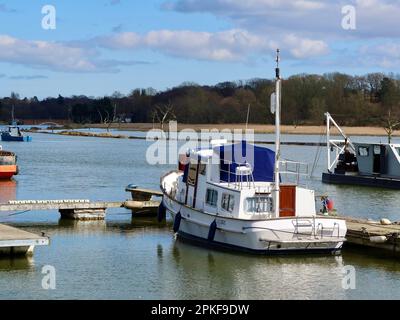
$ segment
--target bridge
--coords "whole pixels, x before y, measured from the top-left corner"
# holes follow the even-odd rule
[[[43,122],[45,123],[41,123],[37,126],[41,126],[56,127],[62,127],[62,125],[54,122]]]

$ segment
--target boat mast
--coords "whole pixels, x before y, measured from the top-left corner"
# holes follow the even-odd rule
[[[275,111],[275,129],[276,133],[275,150],[275,168],[274,172],[275,176],[275,190],[274,188],[275,196],[275,216],[277,219],[280,215],[280,119],[281,113],[280,109],[281,105],[281,81],[279,64],[280,60],[280,51],[281,50],[277,49],[276,62],[276,78]]]
[[[14,104],[13,102],[12,109],[12,119],[11,123],[13,126],[15,121],[14,120],[14,107],[15,109]]]

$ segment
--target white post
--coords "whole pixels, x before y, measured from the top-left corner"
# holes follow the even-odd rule
[[[277,64],[276,73],[276,99],[275,122],[275,128],[276,134],[275,149],[275,172],[274,170],[275,178],[275,217],[279,219],[280,213],[280,163],[279,165],[280,159],[280,117],[281,113],[280,109],[281,105],[281,82],[279,64],[279,48],[277,51],[277,56],[276,60]]]
[[[328,113],[326,113],[326,117],[327,133],[327,160],[328,164],[327,168],[329,174],[330,173],[331,161],[330,156],[330,114]]]

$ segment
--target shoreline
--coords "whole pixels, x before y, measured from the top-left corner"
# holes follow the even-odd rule
[[[120,139],[143,140],[147,140],[146,137],[133,136],[123,135],[116,135],[109,132],[99,133],[92,132],[70,131],[51,132],[47,131],[35,130],[26,130],[26,132],[40,133],[45,134],[66,136],[81,137],[105,138],[112,139]],[[293,145],[314,146],[325,146],[325,143],[313,142],[281,142],[282,145]],[[257,140],[253,143],[260,144],[266,144],[270,145],[276,143],[273,141],[257,141]],[[187,140],[165,138],[166,141],[171,141],[169,140],[185,142]],[[198,143],[199,142],[208,140],[197,139]]]
[[[306,135],[326,135],[326,126],[305,126],[281,125],[281,134]],[[246,124],[178,124],[178,130],[191,129],[199,132],[202,130],[209,130],[216,129],[220,131],[225,129],[230,130],[245,130]],[[345,126],[341,129],[349,136],[387,136],[386,131],[381,127],[347,127]],[[150,123],[122,123],[120,124],[114,124],[110,126],[110,129],[116,129],[122,131],[140,131],[145,132],[154,129],[160,129],[160,125],[154,125]],[[249,124],[247,129],[252,130],[257,134],[275,134],[275,125]],[[81,126],[81,128],[89,128],[106,129],[108,125],[98,124],[87,125]],[[400,136],[400,130],[394,131],[392,136]],[[332,135],[339,132],[335,128],[331,128]],[[168,131],[168,125],[164,125],[164,130]]]
[[[159,124],[155,125],[151,123],[115,123],[110,125],[102,124],[88,124],[62,123],[60,128],[57,130],[66,130],[87,129],[91,128],[96,129],[107,129],[108,126],[110,130],[146,132],[153,129],[159,129],[162,127]],[[298,125],[300,126],[288,125],[281,125],[281,134],[300,135],[316,135],[318,136],[326,134],[326,126]],[[216,130],[220,131],[224,130],[240,130],[244,131],[246,126],[245,124],[177,124],[178,131],[189,129],[199,132],[202,130]],[[345,134],[349,136],[388,136],[383,127],[358,127],[360,126],[354,127],[343,126],[342,129]],[[275,125],[255,124],[249,124],[247,129],[254,130],[254,134],[275,134]],[[400,137],[400,130],[395,130],[392,135],[394,137]],[[333,127],[331,127],[331,134],[335,135],[340,133]],[[166,124],[164,126],[164,130],[168,131],[170,125]],[[35,124],[25,124],[35,127]]]

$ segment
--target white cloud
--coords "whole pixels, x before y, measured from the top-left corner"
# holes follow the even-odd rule
[[[315,40],[300,38],[292,34],[284,37],[284,42],[290,49],[291,54],[296,58],[301,59],[305,58],[325,55],[329,53],[329,49],[327,44],[323,41],[319,40]]]
[[[283,9],[288,10],[293,9],[305,11],[320,9],[324,8],[326,6],[323,1],[313,0],[249,0],[245,1],[239,0],[179,0],[177,1],[166,1],[163,6],[164,9],[174,10],[184,12],[208,12],[228,14],[236,13],[249,14],[261,14],[273,10],[281,10]]]
[[[295,30],[298,34],[311,38],[321,37],[328,38],[350,36],[341,27],[342,15],[341,10],[344,5],[355,5],[357,17],[357,29],[351,33],[352,38],[361,38],[386,37],[388,36],[400,37],[399,19],[400,15],[400,0],[332,0],[328,1],[306,0],[250,0],[246,1],[240,0],[171,0],[164,3],[163,8],[183,13],[209,13],[227,19],[237,28],[243,28],[253,32],[271,32],[282,31],[291,32]]]
[[[324,56],[332,61],[358,61],[367,67],[399,68],[398,46],[391,46],[385,45],[383,49],[370,44],[385,41],[392,42],[398,42],[400,35],[400,0],[332,0],[328,1],[310,0],[199,0],[165,0],[163,8],[167,10],[171,10],[185,14],[196,13],[207,13],[230,22],[233,28],[244,30],[257,37],[267,37],[283,49],[289,50],[291,58],[300,59],[316,56]],[[342,25],[342,8],[346,5],[353,5],[356,10],[356,30],[343,30]],[[367,45],[369,49],[363,51],[363,47]],[[335,47],[336,51],[329,48]],[[361,56],[357,57],[359,51]]]
[[[375,45],[364,45],[360,47],[359,51],[358,58],[361,63],[365,65],[375,65],[380,67],[389,69],[394,68],[398,69],[400,65],[400,43],[385,42]]]
[[[202,60],[225,61],[243,61],[255,54],[272,54],[277,47],[288,51],[292,58],[303,58],[322,55],[328,53],[328,47],[326,43],[320,40],[315,40],[299,37],[293,34],[281,38],[279,37],[274,38],[250,33],[249,31],[238,29],[233,29],[214,33],[208,32],[198,32],[187,30],[161,30],[151,31],[143,35],[131,32],[120,33],[98,38],[94,41],[100,46],[111,49],[151,49],[166,54],[174,56]]]
[[[42,41],[24,40],[12,37],[8,35],[0,35],[0,62],[6,62],[29,66],[29,67],[46,69],[55,71],[74,72],[118,72],[118,65],[124,65],[138,63],[142,62],[128,61],[105,60],[100,58],[100,54],[96,49],[92,49],[70,43],[52,42]]]

